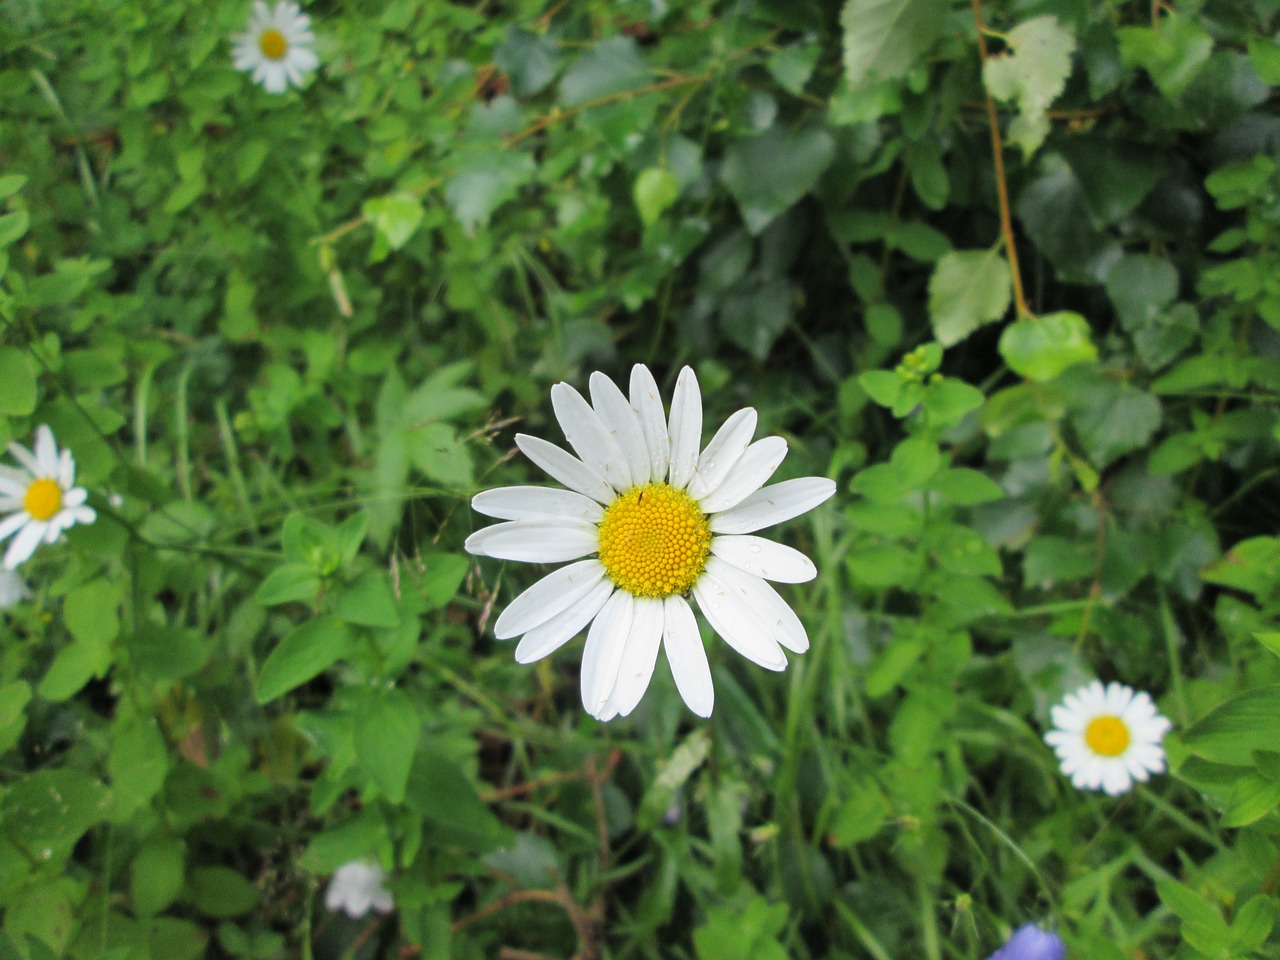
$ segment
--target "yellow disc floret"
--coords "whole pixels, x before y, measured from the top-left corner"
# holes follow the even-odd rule
[[[281,31],[273,28],[268,28],[259,35],[259,46],[262,54],[266,57],[273,60],[279,60],[283,58],[288,48],[287,40]]]
[[[599,557],[609,577],[617,587],[639,597],[659,598],[686,593],[703,572],[710,549],[712,537],[707,518],[689,494],[664,483],[650,483],[624,492],[607,508],[599,526]]]
[[[1084,734],[1085,744],[1096,754],[1108,757],[1117,757],[1124,753],[1130,742],[1130,734],[1128,726],[1118,717],[1110,715],[1101,715],[1091,720],[1086,727]]]
[[[46,521],[55,516],[61,509],[63,490],[55,480],[47,478],[39,478],[32,481],[25,492],[23,500],[23,510],[36,521]]]

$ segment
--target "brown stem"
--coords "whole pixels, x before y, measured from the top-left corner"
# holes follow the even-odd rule
[[[1016,311],[1019,319],[1036,317],[1026,303],[1014,239],[1003,157],[1003,145],[995,103],[989,92],[984,90],[990,134],[1002,232],[1006,254],[1009,263]],[[986,27],[981,8],[981,0],[972,0],[980,57],[984,65],[988,57],[985,32]]]

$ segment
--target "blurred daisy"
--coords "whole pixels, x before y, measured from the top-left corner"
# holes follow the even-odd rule
[[[365,860],[350,861],[339,867],[331,879],[325,895],[325,906],[330,912],[344,911],[353,919],[358,919],[366,914],[371,908],[380,913],[387,913],[394,909],[394,903],[391,893],[384,888],[385,873],[376,862]]]
[[[748,534],[809,511],[835,493],[834,481],[813,476],[762,487],[785,458],[787,443],[777,436],[751,442],[758,416],[753,408],[739,410],[702,449],[702,400],[694,372],[686,366],[678,377],[668,420],[651,371],[637,364],[631,372],[629,398],[609,377],[597,372],[590,377],[590,403],[566,382],[551,387],[551,401],[558,420],[577,457],[545,440],[525,435],[515,437],[521,452],[569,490],[528,486],[497,488],[475,496],[474,510],[505,521],[474,533],[465,544],[472,554],[532,563],[575,562],[552,572],[515,598],[494,624],[498,639],[522,636],[514,657],[525,664],[550,654],[590,624],[580,671],[584,708],[600,721],[631,713],[648,687],[661,643],[680,694],[694,714],[710,716],[714,698],[709,664],[688,598],[690,594],[714,630],[741,655],[772,671],[786,668],[783,648],[802,654],[809,645],[800,620],[768,582],[805,582],[817,575],[813,563],[797,550]]]
[[[1066,953],[1065,944],[1056,934],[1044,931],[1032,924],[1027,924],[1015,931],[1003,947],[996,951],[988,960],[1065,960]]]
[[[1114,682],[1105,687],[1097,680],[1066,696],[1063,703],[1052,708],[1051,715],[1054,727],[1044,738],[1061,760],[1061,770],[1078,789],[1101,789],[1113,797],[1127,792],[1135,780],[1145,782],[1151,773],[1163,772],[1165,765],[1161,740],[1172,724],[1160,714],[1148,694]]]
[[[54,543],[64,530],[77,523],[88,524],[96,519],[96,512],[85,504],[86,490],[75,486],[75,464],[69,449],[59,452],[49,426],[42,425],[37,428],[34,452],[16,443],[9,443],[9,452],[21,463],[21,468],[0,466],[0,511],[13,511],[0,522],[0,541],[14,537],[3,557],[3,567],[12,570],[29,558],[42,540],[47,543]]]
[[[7,609],[30,597],[30,591],[26,583],[20,574],[13,570],[0,568],[0,609]]]
[[[279,0],[271,11],[263,0],[255,0],[247,31],[234,37],[233,58],[235,69],[252,72],[252,80],[259,83],[270,93],[283,93],[290,83],[301,87],[303,71],[314,70],[318,65],[318,58],[310,48],[316,39],[310,28],[310,18],[301,12],[299,6],[289,0]]]

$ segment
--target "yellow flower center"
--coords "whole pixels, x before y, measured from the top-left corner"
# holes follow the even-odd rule
[[[23,507],[26,513],[36,520],[41,521],[49,520],[61,510],[63,490],[55,480],[47,478],[37,478],[28,486],[23,499]]]
[[[274,60],[279,60],[283,58],[288,48],[288,43],[282,32],[270,27],[262,32],[259,39],[260,50],[265,57]]]
[[[650,483],[624,492],[607,508],[599,526],[599,556],[608,576],[617,587],[639,597],[659,598],[686,593],[703,572],[710,549],[712,537],[708,520],[690,495],[665,483]]]
[[[1084,734],[1085,743],[1096,754],[1107,757],[1115,757],[1123,754],[1129,745],[1131,737],[1127,725],[1118,717],[1110,715],[1102,715],[1091,720],[1086,727]]]

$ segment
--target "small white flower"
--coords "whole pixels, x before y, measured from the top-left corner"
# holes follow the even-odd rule
[[[289,0],[279,0],[271,11],[263,0],[255,0],[247,31],[233,37],[233,60],[236,70],[252,71],[252,80],[261,84],[269,93],[283,93],[290,83],[301,87],[303,71],[314,71],[320,61],[310,48],[316,39],[310,28],[310,18],[301,12],[299,6]]]
[[[647,689],[662,644],[679,693],[694,714],[710,716],[714,695],[708,660],[687,595],[691,595],[714,630],[741,655],[770,670],[781,671],[788,664],[782,648],[802,654],[810,644],[799,618],[767,581],[800,583],[817,575],[812,561],[792,548],[748,534],[799,515],[827,500],[836,490],[830,478],[806,477],[762,487],[784,459],[788,445],[778,436],[751,442],[758,416],[752,407],[735,412],[702,449],[702,399],[693,370],[685,366],[677,380],[668,420],[651,371],[639,364],[632,369],[629,397],[599,371],[590,377],[590,403],[566,382],[551,387],[552,406],[570,445],[582,459],[543,439],[518,434],[515,442],[527,457],[570,490],[522,486],[486,490],[471,501],[475,511],[506,521],[475,532],[465,543],[469,553],[532,564],[577,561],[552,572],[514,599],[494,624],[498,639],[522,636],[514,657],[525,664],[550,654],[590,624],[581,666],[581,692],[585,709],[600,721],[631,713]]]
[[[1134,781],[1147,781],[1150,774],[1165,771],[1165,755],[1160,743],[1171,726],[1170,721],[1161,715],[1148,694],[1114,682],[1104,687],[1097,680],[1066,696],[1063,703],[1052,708],[1051,717],[1055,728],[1044,736],[1060,760],[1062,773],[1079,789],[1102,789],[1112,797],[1130,791]]]
[[[0,568],[0,609],[7,609],[30,597],[30,590],[21,575],[15,571],[5,568]]]
[[[394,903],[391,893],[384,887],[385,873],[377,863],[367,860],[350,861],[339,867],[331,879],[325,895],[325,906],[330,911],[344,910],[352,919],[358,919],[366,914],[371,908],[380,913],[387,913],[394,909]]]
[[[17,443],[9,443],[9,452],[21,463],[21,468],[0,466],[0,512],[13,511],[0,522],[0,541],[14,537],[3,558],[3,567],[11,571],[30,557],[40,542],[54,543],[63,531],[77,523],[88,524],[96,519],[96,512],[85,504],[86,490],[75,486],[75,463],[69,448],[59,452],[49,426],[42,425],[37,428],[34,453]]]

